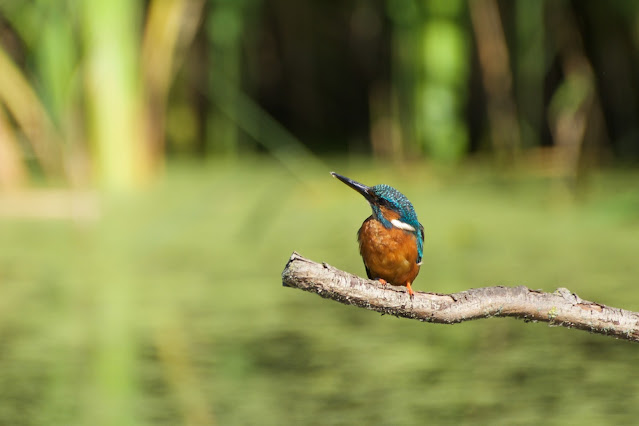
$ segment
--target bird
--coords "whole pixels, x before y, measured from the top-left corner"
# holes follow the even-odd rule
[[[372,214],[364,221],[357,234],[360,252],[369,279],[377,280],[383,284],[390,284],[396,286],[406,286],[410,299],[414,298],[412,284],[418,274],[422,263],[424,240],[424,228],[418,220],[417,215],[412,204],[407,197],[391,186],[383,184],[370,187],[331,171],[331,175],[358,192],[368,201],[372,209]]]

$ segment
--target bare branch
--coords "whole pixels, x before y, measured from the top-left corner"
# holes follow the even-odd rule
[[[581,299],[575,294],[564,288],[559,288],[553,293],[532,290],[524,286],[514,287],[499,286],[473,289],[451,294],[416,292],[412,302],[403,287],[384,286],[377,281],[364,279],[332,267],[326,263],[320,264],[305,258],[294,251],[282,274],[283,285],[315,293],[325,298],[383,313],[428,322],[452,324],[475,319],[493,317],[513,317],[529,321],[547,322],[553,325],[579,329],[639,343],[639,313],[611,307]]]

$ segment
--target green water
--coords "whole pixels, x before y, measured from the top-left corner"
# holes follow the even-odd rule
[[[275,425],[378,424],[486,424],[497,425],[634,424],[639,416],[639,346],[600,335],[507,319],[490,319],[450,326],[425,324],[348,307],[296,290],[282,287],[280,274],[292,251],[360,275],[364,274],[355,239],[356,228],[371,213],[362,198],[323,171],[295,177],[278,167],[254,164],[171,167],[167,179],[137,195],[102,197],[102,218],[95,222],[0,220],[0,423],[4,425],[163,424]],[[499,177],[484,170],[451,173],[417,165],[396,170],[365,165],[335,169],[366,184],[387,183],[400,188],[413,202],[427,233],[423,268],[414,290],[448,292],[489,285],[524,285],[549,291],[565,286],[587,300],[638,311],[639,173],[596,174],[576,193],[558,181],[521,176]]]

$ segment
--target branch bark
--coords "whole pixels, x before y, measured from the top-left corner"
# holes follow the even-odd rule
[[[578,329],[639,343],[639,313],[616,308],[584,300],[567,289],[561,287],[551,294],[523,286],[513,287],[500,286],[471,289],[457,293],[447,294],[416,292],[412,302],[404,288],[381,284],[377,281],[365,279],[337,269],[325,263],[317,263],[293,252],[282,274],[283,285],[317,294],[325,298],[394,316],[415,319],[426,322],[453,324],[476,319],[494,317],[514,317],[525,321],[546,322],[552,325]]]

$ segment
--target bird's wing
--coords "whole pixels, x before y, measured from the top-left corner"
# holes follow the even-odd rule
[[[418,242],[418,247],[419,251],[422,254],[418,254],[417,264],[421,265],[423,253],[424,237],[424,229],[423,225],[419,222],[419,227],[420,231],[418,237],[419,241]]]
[[[365,268],[367,276],[370,279],[374,279],[371,275],[369,268],[365,265]]]

